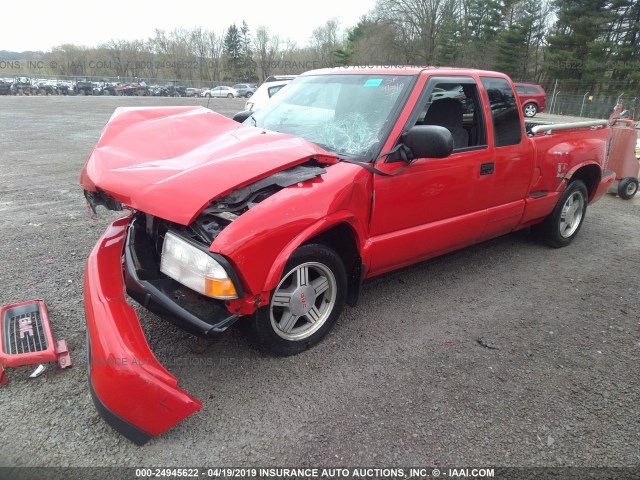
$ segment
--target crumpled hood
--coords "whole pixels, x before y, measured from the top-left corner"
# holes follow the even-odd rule
[[[188,225],[211,200],[279,171],[304,162],[314,157],[326,163],[334,163],[338,158],[302,138],[243,125],[202,107],[167,107],[121,108],[116,109],[85,165],[80,178],[82,187],[91,191],[102,190],[122,203],[138,210],[184,225]]]

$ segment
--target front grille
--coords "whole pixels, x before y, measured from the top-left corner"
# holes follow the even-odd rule
[[[38,304],[30,304],[9,309],[5,311],[3,316],[4,350],[6,354],[12,355],[44,351],[48,348],[48,344],[43,322]]]

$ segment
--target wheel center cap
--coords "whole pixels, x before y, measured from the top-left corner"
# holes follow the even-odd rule
[[[566,221],[569,226],[572,226],[574,218],[574,214],[572,209],[570,208],[566,216]]]
[[[309,285],[297,288],[292,295],[290,303],[290,309],[293,314],[297,316],[302,316],[309,312],[315,303],[316,297],[315,290]]]

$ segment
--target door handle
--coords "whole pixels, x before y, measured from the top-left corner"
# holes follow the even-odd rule
[[[494,162],[490,162],[486,163],[482,163],[480,169],[480,175],[486,175],[493,174],[494,172]]]

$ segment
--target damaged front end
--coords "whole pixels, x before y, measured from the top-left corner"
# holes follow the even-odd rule
[[[236,189],[226,196],[216,199],[206,208],[200,214],[192,223],[185,227],[172,223],[172,227],[197,240],[211,244],[224,228],[229,225],[241,215],[258,204],[284,188],[316,178],[325,173],[325,169],[312,161],[306,164],[297,166],[281,171],[241,188]]]
[[[126,292],[141,305],[153,312],[166,318],[185,330],[197,335],[207,335],[223,332],[237,320],[237,316],[229,311],[229,302],[199,293],[168,276],[161,268],[165,238],[169,234],[205,253],[223,268],[233,285],[234,299],[243,299],[243,287],[239,277],[228,259],[221,255],[209,251],[209,247],[222,230],[251,208],[286,187],[313,179],[325,173],[325,169],[315,164],[295,166],[238,189],[214,201],[197,216],[193,222],[186,226],[141,212],[133,212],[128,228],[123,254],[123,267]],[[99,205],[110,206],[112,210],[122,210],[122,205],[102,192],[84,192],[92,211]]]
[[[231,326],[241,314],[251,313],[259,305],[253,301],[259,292],[248,292],[231,259],[211,251],[211,244],[222,231],[247,211],[284,188],[313,179],[325,173],[324,165],[334,163],[336,159],[301,139],[243,126],[202,109],[181,107],[172,109],[117,109],[82,172],[81,181],[89,208],[95,213],[99,205],[111,210],[130,210],[130,215],[113,223],[97,243],[87,261],[84,289],[91,394],[99,412],[111,426],[139,445],[170,428],[202,407],[200,402],[179,388],[177,380],[156,360],[147,343],[136,312],[127,302],[125,292],[144,307],[168,319],[183,329],[198,335],[208,335],[222,332]],[[173,265],[162,261],[167,249],[168,239],[213,264],[222,272],[232,295],[225,296],[195,289],[180,277],[179,254]]]

